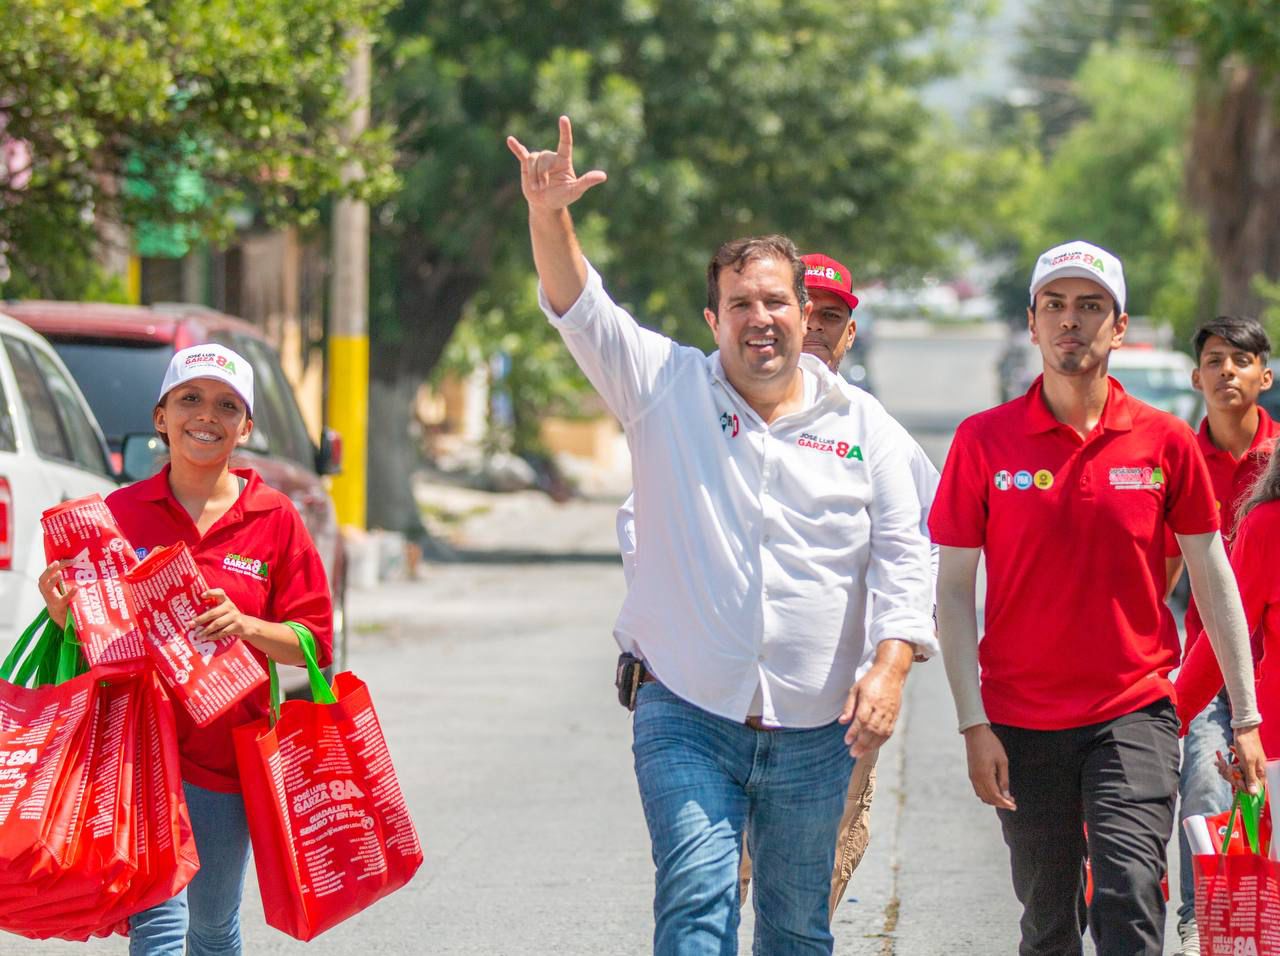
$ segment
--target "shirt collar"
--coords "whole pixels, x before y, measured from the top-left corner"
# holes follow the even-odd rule
[[[813,375],[817,383],[817,389],[814,403],[801,411],[803,412],[831,400],[842,405],[852,404],[848,391],[856,387],[846,383],[844,379],[832,372],[828,366],[819,359],[808,353],[802,353],[798,364],[802,371]],[[723,366],[719,349],[707,357],[710,364],[712,377],[725,388],[742,398],[729,380]]]
[[[1096,429],[1107,431],[1132,431],[1132,400],[1117,380],[1108,376],[1108,396]],[[1043,396],[1043,373],[1035,380],[1023,399],[1026,434],[1041,434],[1065,427],[1051,412]]]
[[[1277,438],[1280,438],[1280,426],[1259,404],[1258,409],[1259,417],[1258,426],[1251,444],[1243,457],[1264,457],[1270,454]],[[1196,437],[1204,457],[1225,455],[1230,457],[1230,452],[1215,445],[1210,435],[1208,418],[1206,414],[1202,421]]]
[[[231,510],[239,509],[246,513],[270,511],[280,507],[280,500],[262,480],[255,470],[249,468],[233,468],[231,473],[246,480],[246,485]],[[174,497],[169,484],[170,465],[166,464],[158,473],[137,483],[138,493],[140,500],[149,501],[172,501],[175,507],[181,507]]]

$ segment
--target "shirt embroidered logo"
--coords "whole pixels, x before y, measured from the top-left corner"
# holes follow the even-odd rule
[[[1132,490],[1155,489],[1161,488],[1164,483],[1162,467],[1138,466],[1113,467],[1109,471],[1109,480],[1112,487],[1119,490]]]
[[[1015,474],[1014,479],[1015,487],[1019,490],[1027,490],[1032,486],[1033,480],[1031,473],[1025,470],[1020,470]]]
[[[1053,473],[1046,469],[1041,469],[1035,473],[1033,480],[1036,487],[1041,490],[1048,490],[1054,485],[1054,478]]]
[[[267,562],[242,556],[238,554],[228,554],[223,561],[223,568],[230,571],[266,581],[269,569]]]
[[[737,415],[726,412],[721,414],[720,419],[720,426],[723,432],[729,433],[729,437],[736,437],[739,433],[739,419]]]
[[[801,433],[797,441],[798,446],[825,452],[832,452],[842,459],[863,461],[863,455],[859,445],[824,437],[811,433]]]
[[[1008,470],[1001,470],[996,472],[993,479],[995,487],[1001,491],[1006,491],[1011,489],[1013,485],[1013,476]]]

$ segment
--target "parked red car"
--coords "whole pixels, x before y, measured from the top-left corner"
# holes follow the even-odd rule
[[[291,388],[281,368],[277,354],[258,329],[243,321],[201,306],[178,304],[143,307],[56,301],[23,301],[3,304],[3,311],[48,338],[80,387],[102,427],[116,468],[130,481],[145,477],[159,467],[163,447],[155,436],[151,417],[157,390],[173,352],[194,345],[217,342],[247,357],[255,370],[255,427],[245,451],[236,455],[242,464],[254,468],[267,483],[288,495],[301,514],[325,562],[334,605],[334,668],[345,669],[347,649],[345,606],[346,562],[334,506],[322,477],[340,471],[340,443],[335,433],[327,432],[318,448],[312,443]]]

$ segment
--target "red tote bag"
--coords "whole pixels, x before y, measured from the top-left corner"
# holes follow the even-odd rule
[[[1245,853],[1233,848],[1231,838],[1223,842],[1223,853],[1195,855],[1196,913],[1203,956],[1269,956],[1280,953],[1280,864],[1248,849],[1258,850],[1259,815],[1263,801],[1259,798],[1246,799],[1238,793],[1226,830],[1227,835],[1233,835],[1237,818],[1247,814],[1251,819],[1239,829],[1248,831]]]
[[[338,674],[331,692],[315,662],[313,639],[307,629],[296,626],[307,661],[314,701],[288,701],[280,708],[274,662],[271,666],[273,715],[234,730],[235,749],[266,922],[297,939],[310,940],[405,885],[421,865],[423,856],[366,684],[350,673]]]

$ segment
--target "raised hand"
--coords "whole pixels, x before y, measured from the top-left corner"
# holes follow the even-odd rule
[[[559,143],[555,151],[530,151],[513,136],[507,138],[507,146],[520,162],[522,192],[531,207],[552,211],[566,208],[592,187],[606,181],[606,174],[600,170],[592,170],[580,176],[574,172],[572,160],[573,145],[571,124],[568,116],[559,117]]]

